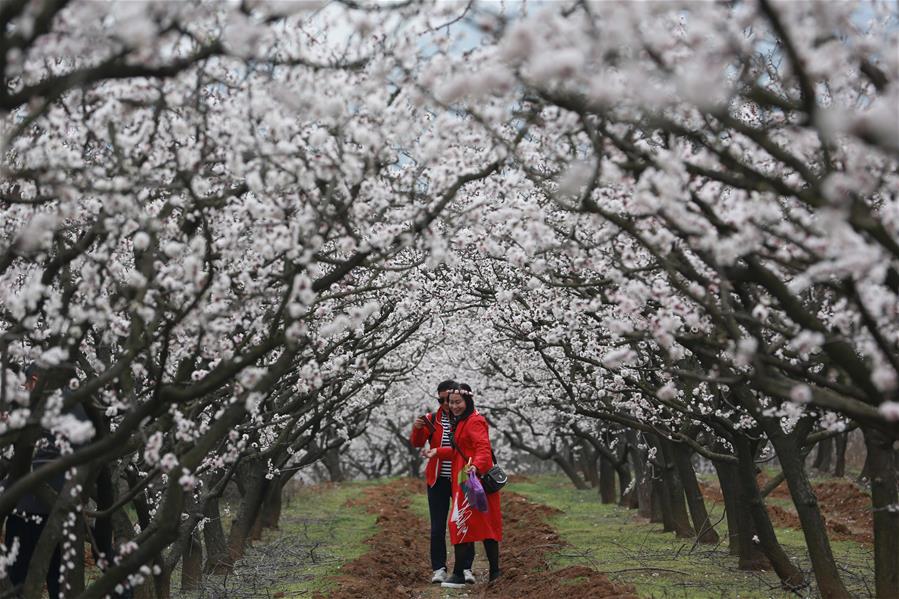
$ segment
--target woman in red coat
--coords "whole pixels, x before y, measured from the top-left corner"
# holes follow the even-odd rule
[[[452,501],[449,524],[450,538],[455,550],[454,573],[441,585],[453,588],[463,587],[465,583],[463,569],[470,567],[474,554],[474,542],[483,540],[490,567],[489,579],[492,583],[499,575],[499,543],[502,539],[502,517],[499,491],[488,495],[488,510],[482,513],[471,506],[459,484],[459,475],[468,463],[479,474],[486,473],[493,465],[492,452],[486,419],[475,411],[472,391],[461,388],[450,392],[448,405],[452,418],[453,446],[433,449],[428,452],[428,456],[452,460]]]

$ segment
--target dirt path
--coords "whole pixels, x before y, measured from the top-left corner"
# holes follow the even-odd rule
[[[337,599],[384,597],[405,597],[423,599],[464,596],[547,599],[638,599],[633,587],[613,584],[605,575],[587,567],[575,566],[553,571],[549,564],[549,555],[565,544],[546,520],[556,510],[532,502],[513,492],[503,491],[504,540],[501,546],[501,568],[504,576],[492,586],[482,582],[459,592],[427,583],[430,573],[427,563],[428,547],[428,524],[409,510],[412,495],[421,492],[421,482],[413,479],[401,479],[385,485],[367,489],[358,502],[371,512],[378,514],[379,532],[369,540],[370,551],[344,567],[335,587],[326,597]],[[482,545],[478,544],[475,573],[480,581],[487,578]]]

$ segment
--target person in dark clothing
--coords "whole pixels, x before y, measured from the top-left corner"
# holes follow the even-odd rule
[[[17,541],[19,545],[15,561],[6,570],[13,587],[20,587],[25,581],[41,536],[47,524],[53,507],[48,490],[47,495],[30,492],[23,495],[6,521],[4,543],[8,549]],[[74,368],[68,366],[40,369],[33,363],[25,369],[26,381],[23,387],[32,392],[41,382],[44,392],[62,388],[63,402],[72,395],[68,384],[76,375]],[[97,517],[89,532],[92,552],[95,561],[102,571],[109,564],[114,562],[116,554],[113,545],[111,516],[107,515]],[[105,464],[100,465],[89,494],[95,499],[98,514],[109,508],[116,502],[111,468]],[[56,434],[44,428],[31,460],[31,470],[35,470],[61,456]],[[49,599],[61,598],[61,547],[56,545],[47,569],[46,581]],[[89,436],[93,433],[88,422],[95,427],[101,426],[102,414],[93,409],[91,416],[82,404],[76,404],[65,411],[65,416],[72,416],[82,425],[79,437]],[[62,490],[65,480],[65,473],[60,473],[52,478],[45,484],[58,493]],[[117,599],[133,599],[133,590],[125,584],[122,589],[114,592],[109,596]],[[73,451],[81,446],[77,439],[69,438]],[[5,480],[0,482],[0,493],[13,481]]]
[[[10,581],[15,588],[25,583],[32,556],[37,548],[38,542],[46,524],[48,514],[23,513],[18,511],[8,516],[5,527],[4,542],[9,549],[17,538],[19,545],[16,560],[11,564],[7,571]],[[46,581],[49,599],[55,599],[61,597],[60,590],[60,578],[61,550],[57,544],[52,555],[49,566]]]
[[[31,560],[46,525],[53,506],[48,504],[35,493],[26,493],[19,500],[13,512],[8,516],[5,524],[4,543],[10,549],[17,540],[19,547],[15,561],[8,567],[8,576],[13,586],[18,587],[25,582],[31,564]],[[32,471],[61,456],[55,436],[51,431],[44,429],[34,451],[31,466]],[[60,580],[61,548],[57,545],[52,555],[46,577],[46,581],[49,598],[54,599],[60,597]],[[25,370],[26,380],[24,386],[29,392],[34,390],[43,374],[35,364],[30,364]],[[58,494],[65,483],[65,473],[60,473],[52,478],[47,484]],[[75,405],[70,412],[79,420],[86,421],[88,416],[81,405]],[[0,485],[0,491],[10,483],[4,480]]]

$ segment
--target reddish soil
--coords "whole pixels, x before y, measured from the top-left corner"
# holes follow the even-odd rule
[[[718,485],[703,483],[699,483],[702,494],[705,499],[714,503],[724,503],[723,495]]]
[[[775,527],[786,528],[801,529],[801,525],[796,513],[783,508],[777,505],[769,504],[766,506],[771,522]]]
[[[615,585],[604,575],[590,568],[577,566],[551,571],[548,562],[549,554],[566,544],[546,521],[556,510],[530,501],[520,495],[505,490],[502,495],[504,532],[500,558],[503,576],[493,585],[480,583],[467,590],[471,596],[488,597],[528,597],[534,599],[558,599],[561,595],[568,599],[638,599],[634,589],[629,585]],[[428,524],[408,509],[412,494],[421,492],[421,480],[401,479],[387,485],[367,489],[357,503],[378,516],[379,531],[369,541],[370,552],[344,566],[342,575],[337,578],[337,588],[326,595],[335,599],[350,599],[389,596],[416,598],[429,595],[436,589],[428,584],[430,573],[427,562],[428,549]]]
[[[363,506],[371,513],[377,514],[377,525],[380,531],[367,540],[369,551],[343,567],[342,573],[337,579],[337,588],[325,595],[315,595],[316,599],[330,598],[334,599],[396,596],[401,597],[415,597],[414,590],[425,579],[427,567],[423,568],[429,553],[428,525],[408,509],[412,493],[420,490],[421,482],[413,479],[401,479],[387,485],[367,488],[361,497],[349,503]]]
[[[581,566],[574,566],[550,572],[548,561],[549,554],[566,544],[546,520],[558,511],[542,504],[532,503],[522,496],[511,492],[505,492],[503,498],[504,540],[501,546],[501,568],[504,576],[495,584],[486,589],[486,596],[507,597],[527,597],[535,599],[557,599],[563,595],[566,599],[637,598],[635,589],[629,585],[615,585],[603,574],[593,569]]]
[[[768,497],[784,499],[791,499],[791,496],[785,481],[781,481],[771,492]],[[763,472],[760,472],[756,478],[759,488],[763,488],[767,486],[771,479]]]
[[[873,544],[873,519],[870,496],[848,480],[832,480],[812,485],[831,538],[837,540],[851,540],[862,543]],[[777,505],[768,504],[767,508],[773,524],[779,527],[802,529],[796,512],[792,508],[786,509]],[[722,503],[723,499],[719,486],[701,484],[703,495],[710,501]],[[791,496],[786,483],[782,483],[771,492],[769,497],[790,500]],[[758,479],[760,488],[769,482],[764,474],[760,474]]]
[[[873,544],[873,515],[870,496],[850,481],[842,480],[835,480],[818,484],[814,486],[816,496],[827,521],[827,527],[837,535],[843,535],[836,538],[846,538],[860,542]]]

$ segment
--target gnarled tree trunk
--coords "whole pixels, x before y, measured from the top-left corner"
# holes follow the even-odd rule
[[[598,487],[600,483],[600,478],[598,465],[600,456],[590,445],[586,440],[582,440],[579,444],[580,450],[580,465],[585,480],[594,488]]]
[[[203,535],[206,553],[206,561],[204,569],[205,573],[212,573],[221,574],[230,572],[231,567],[228,560],[228,549],[219,507],[219,497],[209,498],[205,506],[204,515],[207,520],[203,529]]]
[[[864,428],[863,430],[867,453],[866,465],[871,483],[871,495],[874,526],[875,581],[876,596],[880,599],[891,597],[899,597],[899,513],[891,507],[899,503],[897,492],[896,462],[892,439],[875,430]]]
[[[239,475],[243,492],[237,514],[231,525],[228,538],[228,563],[232,567],[242,557],[249,542],[266,492],[269,485],[265,477],[267,470],[266,464],[260,460],[249,460],[239,467]]]
[[[640,516],[648,519],[652,519],[652,485],[651,478],[646,467],[645,452],[638,447],[636,431],[628,430],[627,435],[629,449],[628,450],[628,455],[636,480],[635,488],[638,513]]]
[[[837,599],[848,598],[849,594],[839,575],[827,534],[826,526],[804,466],[804,456],[794,434],[784,434],[779,421],[765,419],[763,423],[769,438],[777,454],[799,518],[818,586],[818,591],[824,599]],[[826,464],[829,468],[829,457]]]
[[[747,508],[742,505],[742,493],[738,477],[736,464],[716,460],[713,464],[717,474],[725,505],[728,532],[729,550],[730,554],[738,557],[739,568],[743,570],[758,570],[769,566],[767,559],[757,546],[752,540],[755,533],[751,517]]]
[[[719,542],[720,538],[709,518],[691,459],[692,452],[683,444],[671,443],[671,455],[682,482],[690,514],[697,537],[699,543],[715,544]]]
[[[673,459],[669,440],[657,438],[652,441],[659,450],[657,458],[661,463],[661,478],[664,491],[663,500],[670,507],[671,525],[677,537],[686,538],[694,537],[694,530],[690,524],[683,485]],[[663,504],[663,514],[665,508]]]
[[[563,455],[556,451],[551,458],[568,477],[576,488],[580,490],[587,490],[591,487],[580,477],[574,464]]]
[[[737,451],[738,461],[737,471],[742,493],[742,507],[746,507],[751,515],[759,545],[785,588],[792,590],[803,588],[807,585],[804,575],[791,561],[778,541],[757,484],[753,450],[751,442],[743,437],[734,437],[733,443]]]
[[[345,475],[340,460],[340,447],[336,448],[329,448],[325,450],[322,456],[321,461],[327,470],[331,482],[343,482],[345,479]]]
[[[837,477],[841,477],[845,476],[846,460],[846,454],[848,442],[848,431],[835,436],[835,464],[833,474]]]
[[[813,465],[814,469],[824,472],[830,473],[834,447],[833,438],[827,437],[819,442],[817,446],[816,456]]]
[[[185,551],[182,557],[181,584],[181,591],[193,591],[199,589],[202,583],[203,571],[203,555],[199,532],[195,529],[191,534]]]
[[[272,481],[267,492],[260,515],[261,524],[264,528],[275,529],[279,528],[279,523],[282,510],[282,501],[283,489],[289,477],[278,479]]]
[[[616,499],[615,480],[615,468],[612,462],[604,455],[600,455],[599,460],[599,495],[603,504],[610,504],[615,503]]]

